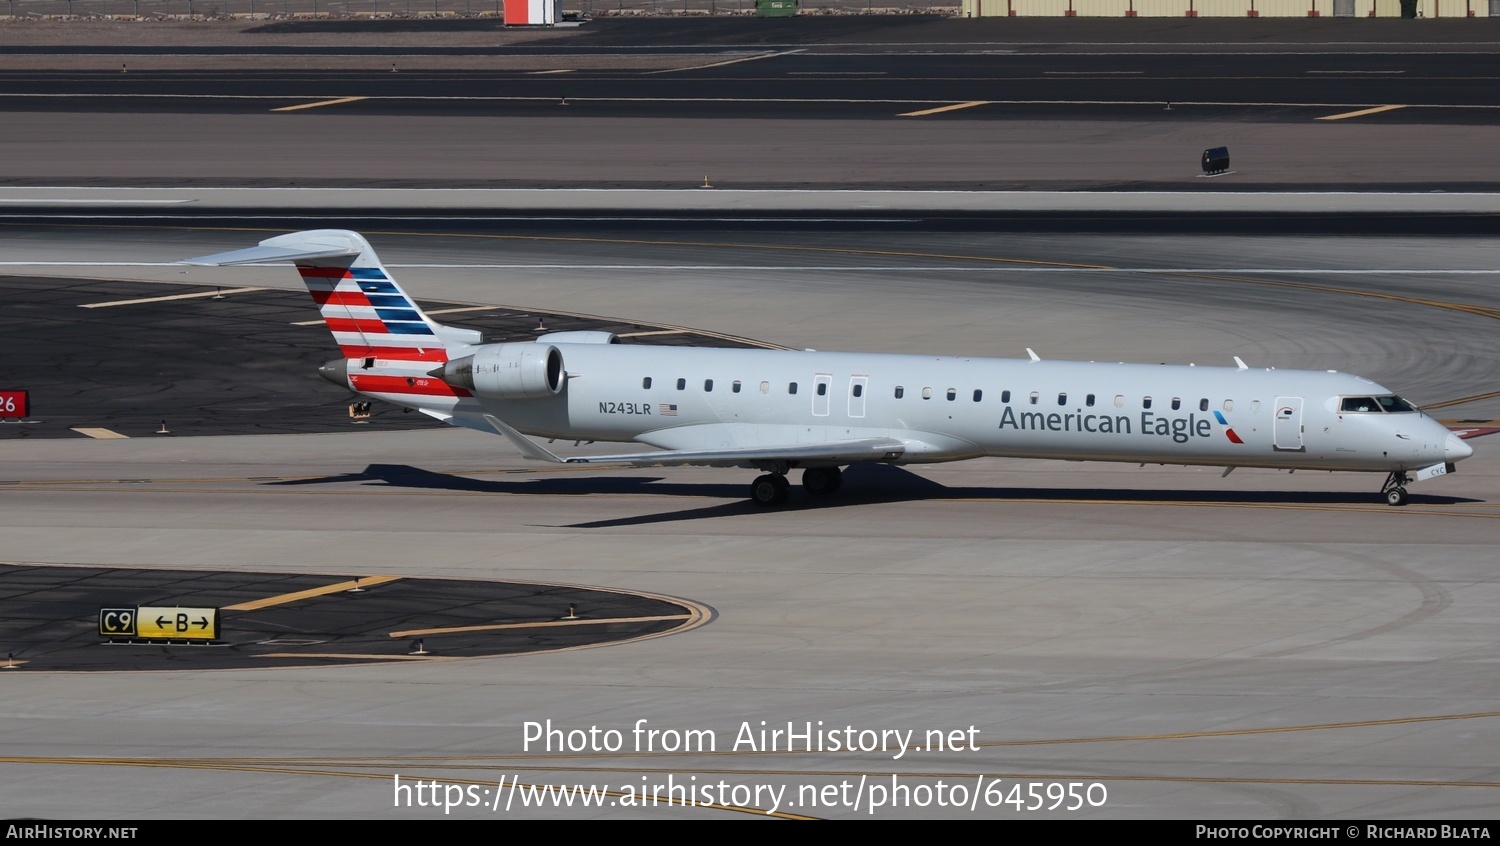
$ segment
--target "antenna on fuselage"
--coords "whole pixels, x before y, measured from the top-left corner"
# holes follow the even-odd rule
[[[1034,362],[1041,361],[1040,357],[1030,348],[1026,348],[1026,352],[1029,354],[1030,360]]]
[[[1245,362],[1238,356],[1234,356],[1233,359],[1236,363],[1239,370],[1247,370],[1249,369]]]

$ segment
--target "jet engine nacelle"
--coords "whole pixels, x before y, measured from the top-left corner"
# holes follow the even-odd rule
[[[565,384],[565,372],[562,354],[555,346],[536,343],[509,343],[482,346],[474,354],[448,361],[440,371],[434,371],[432,375],[439,375],[449,385],[466,388],[481,397],[511,400],[543,398],[560,394]]]

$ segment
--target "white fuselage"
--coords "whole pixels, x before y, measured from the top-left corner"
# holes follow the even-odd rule
[[[884,437],[905,443],[901,464],[996,456],[1212,465],[1387,471],[1413,470],[1463,458],[1471,451],[1431,417],[1416,411],[1349,412],[1340,408],[1345,398],[1389,395],[1390,391],[1360,376],[1330,372],[828,352],[632,346],[609,344],[559,344],[568,378],[558,395],[517,401],[469,397],[441,403],[457,423],[489,431],[481,415],[490,414],[531,435],[580,440],[633,441],[671,450],[720,450]],[[400,395],[371,394],[397,402],[410,401]]]

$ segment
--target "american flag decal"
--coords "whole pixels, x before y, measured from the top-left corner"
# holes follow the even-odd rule
[[[678,406],[675,404],[662,403],[658,405],[659,415],[664,417],[677,416],[678,412]]]

